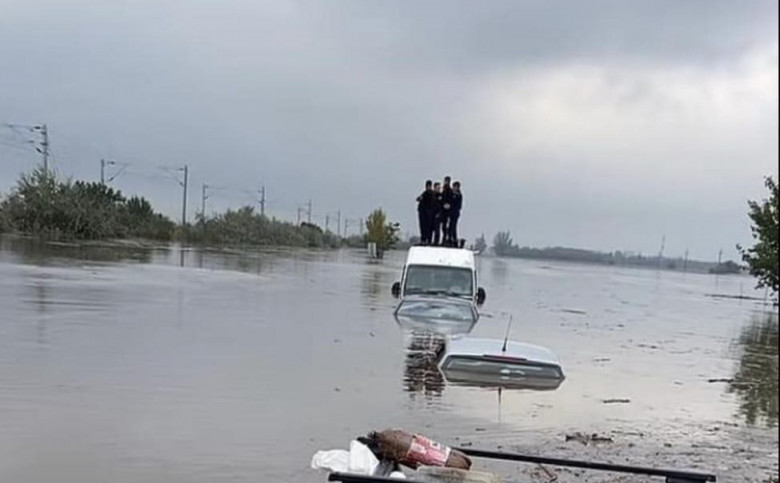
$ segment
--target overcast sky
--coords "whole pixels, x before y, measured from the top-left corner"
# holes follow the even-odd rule
[[[763,177],[778,172],[778,1],[684,1],[382,1],[132,0],[0,0],[0,123],[48,124],[55,167],[61,175],[97,179],[101,157],[130,165],[111,183],[128,193],[141,193],[167,214],[179,217],[182,190],[160,167],[190,165],[190,217],[200,208],[201,183],[213,184],[207,212],[253,202],[251,191],[267,186],[269,214],[295,221],[297,208],[312,199],[314,221],[324,225],[326,213],[356,220],[380,205],[410,233],[416,232],[415,199],[425,179],[450,175],[463,183],[462,234],[469,238],[508,229],[519,245],[554,245],[657,253],[664,234],[667,254],[714,259],[722,247],[726,257],[737,257],[733,245],[751,241],[745,201],[765,196]],[[24,140],[28,132],[0,127],[0,191],[8,192],[19,174],[41,159]]]

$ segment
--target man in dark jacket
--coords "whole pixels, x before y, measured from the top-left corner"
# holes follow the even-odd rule
[[[450,225],[453,201],[453,191],[450,184],[451,180],[450,176],[445,176],[441,195],[442,211],[442,215],[443,245],[446,246],[453,246],[453,242],[450,238]]]
[[[442,205],[442,190],[441,183],[437,182],[434,185],[434,217],[432,241],[432,245],[440,245],[443,234],[442,229],[443,212]]]
[[[462,198],[461,185],[459,181],[457,181],[453,183],[452,198],[452,202],[448,225],[449,237],[448,237],[452,246],[459,247],[459,242],[457,228],[459,218],[462,206]]]
[[[422,245],[430,245],[434,227],[436,208],[437,203],[433,189],[433,184],[431,180],[425,181],[425,190],[417,198],[418,208],[418,216],[420,231],[420,241]]]

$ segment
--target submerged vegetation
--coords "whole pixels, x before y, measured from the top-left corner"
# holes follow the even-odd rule
[[[167,241],[175,239],[211,245],[248,246],[276,246],[337,248],[343,246],[363,248],[369,240],[375,241],[382,250],[391,249],[397,242],[398,223],[387,223],[385,212],[375,209],[366,222],[367,235],[344,237],[309,222],[297,225],[258,213],[250,206],[232,209],[206,217],[198,214],[195,223],[182,226],[154,210],[150,202],[143,197],[133,196],[128,198],[119,191],[103,183],[59,179],[54,173],[38,169],[22,176],[8,195],[0,197],[0,233],[19,233],[52,240],[108,240],[137,238]]]
[[[398,223],[391,223],[387,222],[387,217],[382,209],[375,209],[369,216],[366,222],[366,227],[367,231],[366,238],[366,242],[376,244],[378,255],[381,257],[384,251],[394,248],[399,241],[398,232],[400,228]]]
[[[94,240],[131,237],[168,240],[173,236],[175,225],[170,219],[154,211],[146,199],[134,196],[127,198],[119,191],[100,183],[57,179],[55,175],[38,169],[21,176],[12,192],[0,202],[0,231],[25,233],[55,239]]]
[[[341,246],[342,241],[339,236],[329,231],[324,231],[317,225],[303,223],[299,226],[262,215],[258,213],[251,207],[247,206],[236,210],[231,210],[208,217],[199,216],[195,224],[189,228],[188,239],[193,242],[216,245],[260,246],[328,247],[333,248]]]

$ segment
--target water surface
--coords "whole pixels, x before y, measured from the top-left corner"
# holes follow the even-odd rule
[[[266,250],[125,249],[43,245],[24,240],[0,238],[0,480],[20,482],[58,481],[105,482],[324,481],[324,476],[307,468],[311,455],[318,449],[346,447],[350,438],[378,428],[405,427],[451,443],[613,461],[692,467],[718,473],[724,482],[738,477],[759,481],[777,468],[777,319],[748,278],[520,260],[480,259],[480,283],[489,294],[473,336],[503,338],[512,313],[511,339],[550,347],[559,357],[568,378],[555,391],[502,390],[447,385],[434,366],[429,350],[441,342],[438,335],[403,330],[391,316],[395,303],[389,288],[400,272],[404,254],[390,253],[379,263],[367,259],[362,251]],[[577,432],[609,435],[615,443],[592,446],[564,440],[566,435]],[[712,298],[710,294],[755,295],[759,300]],[[526,482],[535,476],[512,469],[515,477]],[[631,402],[605,404],[610,398]]]

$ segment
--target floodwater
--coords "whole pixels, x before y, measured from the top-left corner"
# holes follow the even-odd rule
[[[318,449],[346,448],[350,439],[376,428],[403,427],[457,446],[522,451],[526,453],[699,470],[717,474],[720,481],[764,481],[778,470],[778,325],[776,308],[765,304],[749,278],[520,260],[480,258],[480,283],[487,291],[487,301],[472,336],[504,338],[509,313],[513,315],[510,339],[547,346],[560,358],[567,378],[557,390],[540,392],[447,385],[432,363],[428,352],[437,336],[405,331],[394,319],[390,287],[400,272],[404,253],[389,253],[381,263],[368,260],[362,251],[269,250],[258,252],[161,248],[131,249],[45,245],[21,239],[0,238],[0,482],[112,482],[325,481],[326,474],[308,468],[311,456]],[[550,481],[549,471],[563,481],[645,481],[612,475],[513,465],[499,468],[513,481]],[[594,442],[580,436],[596,434],[607,440]],[[756,297],[749,299],[715,297],[711,294]],[[495,466],[477,460],[479,469]]]

